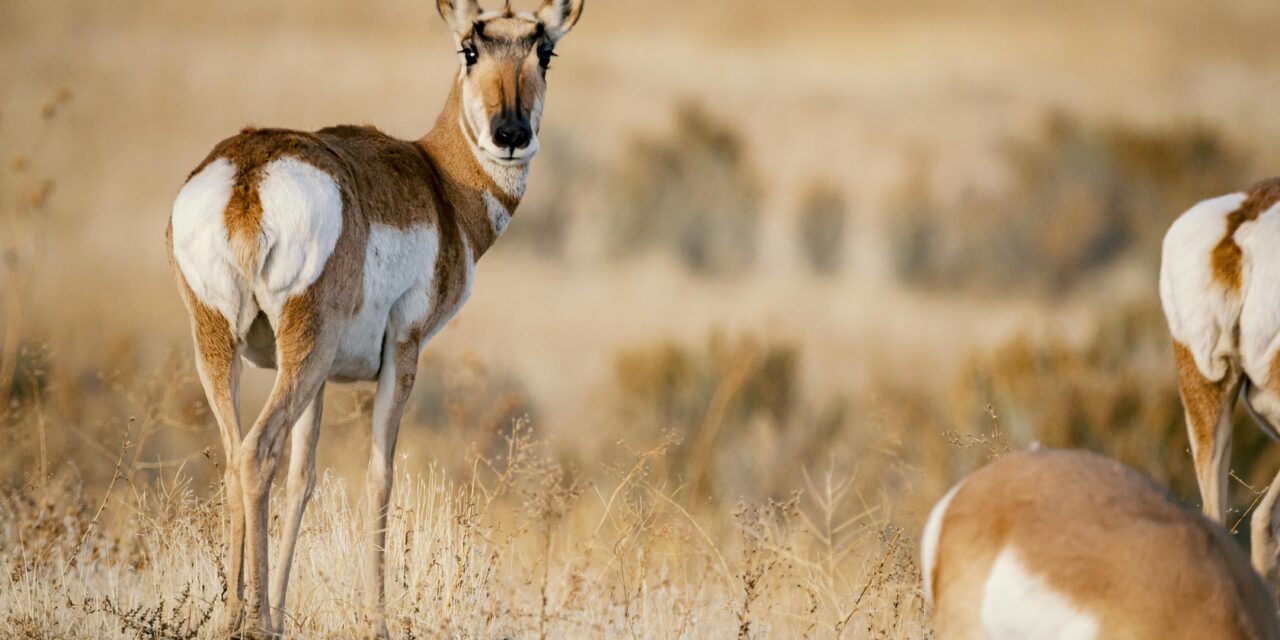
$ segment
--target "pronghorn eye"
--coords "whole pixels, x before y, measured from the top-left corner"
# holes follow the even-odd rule
[[[470,67],[478,62],[478,52],[472,45],[465,45],[460,52],[463,54],[467,66]]]
[[[551,58],[557,55],[551,47],[547,46],[543,46],[538,49],[538,54],[540,65],[544,70],[548,69],[551,62]]]

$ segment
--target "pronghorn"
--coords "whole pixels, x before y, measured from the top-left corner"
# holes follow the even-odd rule
[[[1204,513],[1221,524],[1227,507],[1227,478],[1232,437],[1232,412],[1238,392],[1248,413],[1268,435],[1278,438],[1274,425],[1280,424],[1280,260],[1271,257],[1280,234],[1280,177],[1254,185],[1250,190],[1202,201],[1176,219],[1164,238],[1160,276],[1160,295],[1172,338],[1181,394]],[[1255,568],[1274,585],[1277,580],[1277,498],[1280,494],[1280,476],[1276,477],[1257,505],[1251,520],[1252,557]]]
[[[1066,639],[1121,638],[1129,640],[1280,639],[1280,623],[1270,591],[1222,527],[1201,515],[1174,502],[1152,480],[1106,457],[1078,451],[1040,450],[1012,453],[964,478],[936,504],[929,516],[922,535],[922,569],[926,599],[931,603],[934,626],[940,639]]]
[[[279,635],[283,629],[285,594],[300,522],[315,480],[315,455],[325,381],[376,380],[367,491],[372,513],[366,586],[373,630],[386,637],[383,553],[395,445],[402,411],[412,388],[420,351],[469,298],[475,263],[502,233],[524,191],[530,159],[536,154],[547,70],[556,44],[580,18],[584,0],[544,0],[537,12],[483,11],[475,0],[437,0],[438,10],[452,31],[459,51],[460,69],[435,127],[419,141],[401,141],[368,127],[340,126],[312,132],[248,129],[218,144],[190,176],[175,200],[167,236],[171,265],[191,318],[200,378],[221,432],[227,463],[224,481],[230,521],[228,599],[232,625],[252,635]],[[239,418],[240,358],[279,371],[264,409],[242,439]],[[292,431],[281,547],[268,583],[268,496],[283,444]]]

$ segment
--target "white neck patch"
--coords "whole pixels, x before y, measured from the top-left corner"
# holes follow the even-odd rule
[[[501,236],[509,224],[511,217],[511,213],[490,191],[485,191],[483,197],[493,230],[496,236]]]

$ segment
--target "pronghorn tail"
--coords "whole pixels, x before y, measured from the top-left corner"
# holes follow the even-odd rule
[[[252,288],[253,282],[262,271],[262,263],[266,258],[266,238],[262,230],[262,202],[257,185],[259,178],[255,175],[239,175],[232,190],[232,196],[223,215],[223,223],[227,229],[227,240],[239,270]]]
[[[229,246],[234,257],[234,262],[248,282],[252,283],[260,275],[267,252],[267,239],[263,232],[263,208],[258,188],[259,176],[255,175],[238,176],[224,214],[224,222]]]

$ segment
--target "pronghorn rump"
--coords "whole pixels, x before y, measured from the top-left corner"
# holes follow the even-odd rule
[[[922,538],[922,570],[938,637],[1006,639],[1044,638],[1162,640],[1215,638],[1248,640],[1280,638],[1273,595],[1223,528],[1174,501],[1154,481],[1106,457],[1082,451],[1038,450],[1008,454],[959,481],[931,510]]]

